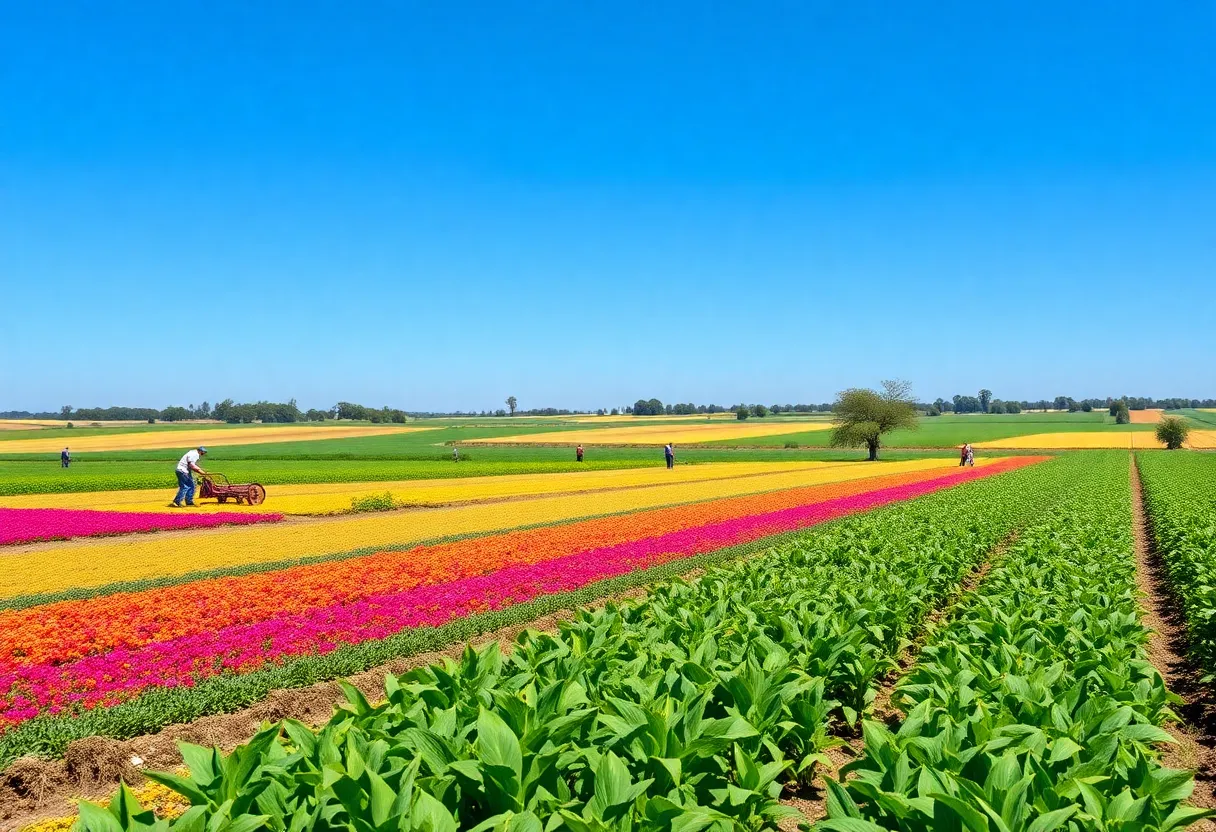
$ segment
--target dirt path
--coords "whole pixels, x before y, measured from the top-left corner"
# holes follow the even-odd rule
[[[1186,636],[1184,621],[1171,594],[1163,562],[1153,545],[1150,523],[1144,510],[1142,486],[1133,454],[1130,460],[1133,522],[1138,585],[1142,593],[1142,623],[1152,631],[1147,646],[1148,659],[1161,673],[1170,689],[1185,701],[1177,710],[1183,723],[1171,726],[1171,732],[1179,742],[1165,751],[1162,761],[1166,766],[1196,771],[1196,786],[1190,803],[1203,808],[1216,808],[1216,702],[1209,687],[1198,682],[1203,673],[1187,659]],[[1216,832],[1216,822],[1204,820],[1189,829]]]

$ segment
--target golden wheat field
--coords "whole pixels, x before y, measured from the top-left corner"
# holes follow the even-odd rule
[[[75,452],[159,449],[179,447],[185,449],[201,445],[226,446],[352,438],[423,431],[433,428],[376,425],[316,426],[285,425],[281,426],[257,426],[245,428],[205,428],[181,430],[169,430],[73,437],[66,440],[62,437],[46,438],[13,439],[0,442],[0,453],[9,454],[38,453],[56,453],[67,444]]]
[[[977,448],[1014,450],[1059,449],[1152,449],[1161,447],[1152,431],[1121,432],[1079,432],[1040,433],[972,443]]]
[[[633,427],[607,427],[470,440],[468,444],[519,444],[650,445],[659,446],[670,442],[677,445],[782,435],[811,431],[827,430],[832,428],[831,422],[784,422],[755,424],[735,421],[731,422],[707,422],[703,424],[644,425]]]

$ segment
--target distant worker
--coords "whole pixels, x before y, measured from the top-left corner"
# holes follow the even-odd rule
[[[66,445],[61,452],[61,467],[66,469],[70,466],[71,458],[68,447]]]
[[[576,448],[576,458],[579,463],[583,462],[584,454],[584,449],[580,443]]]
[[[668,443],[664,448],[665,461],[667,469],[672,469],[675,461],[674,449],[671,443]]]
[[[198,448],[187,451],[179,461],[175,470],[179,486],[177,494],[172,504],[173,507],[182,507],[184,498],[184,505],[194,507],[195,482],[193,476],[195,472],[206,477],[207,472],[197,465],[203,455],[207,455],[207,449],[201,445]]]
[[[967,444],[962,445],[964,446],[960,446],[960,458],[959,467],[965,466],[967,461]]]
[[[453,446],[453,461],[458,463],[459,457],[459,452],[457,446]]]
[[[966,456],[966,462],[969,467],[974,467],[975,462],[974,458],[974,454],[972,446],[968,443],[965,450]]]

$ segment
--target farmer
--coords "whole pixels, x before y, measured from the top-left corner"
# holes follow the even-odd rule
[[[669,442],[664,448],[665,459],[667,469],[673,469],[675,457],[673,445]]]
[[[967,461],[967,453],[968,445],[964,444],[963,446],[960,446],[960,458],[959,467],[965,466]]]
[[[61,467],[67,469],[70,465],[71,459],[68,446],[65,446],[61,453]]]
[[[177,494],[171,505],[175,507],[182,507],[182,501],[185,500],[185,506],[194,506],[195,482],[193,476],[194,471],[205,476],[207,472],[197,465],[203,455],[207,455],[207,449],[200,445],[198,448],[187,451],[179,461],[175,470],[179,486]]]
[[[453,461],[458,463],[459,457],[459,452],[457,446],[453,446]]]
[[[584,456],[584,450],[581,444],[576,447],[576,458],[578,462],[582,463]]]
[[[965,450],[966,462],[969,467],[974,467],[975,462],[974,458],[974,454],[972,446],[968,443]]]

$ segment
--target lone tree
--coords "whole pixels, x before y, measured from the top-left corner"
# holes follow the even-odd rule
[[[1168,450],[1176,450],[1181,448],[1189,435],[1190,428],[1183,419],[1175,416],[1164,416],[1156,427],[1156,438],[1165,445]]]
[[[835,424],[830,444],[835,447],[867,447],[870,461],[877,461],[881,435],[900,428],[914,429],[918,427],[915,402],[912,397],[910,383],[898,380],[883,380],[883,393],[861,388],[851,388],[840,393],[832,408]]]
[[[1130,418],[1127,402],[1125,400],[1121,400],[1115,404],[1115,420],[1116,424],[1129,424]]]
[[[509,396],[505,401],[512,417],[517,407],[517,400],[515,396]]]
[[[978,396],[980,404],[981,412],[986,413],[990,413],[990,404],[992,400],[992,394],[990,390],[986,389],[980,389]]]

